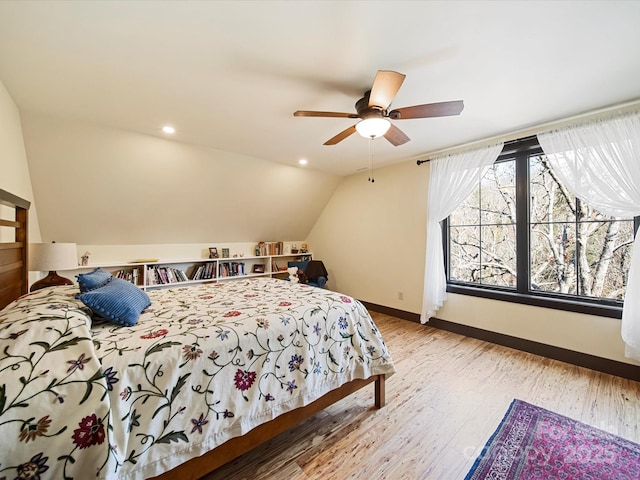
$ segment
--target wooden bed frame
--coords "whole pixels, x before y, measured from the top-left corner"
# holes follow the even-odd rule
[[[342,399],[369,384],[375,382],[374,404],[376,408],[382,408],[385,403],[385,375],[377,375],[363,380],[354,380],[328,393],[306,406],[287,412],[272,420],[259,426],[242,436],[233,438],[203,455],[192,459],[177,467],[155,478],[164,480],[173,479],[197,479],[205,475],[317,413],[332,404]],[[0,204],[15,210],[15,219],[0,219],[0,227],[7,227],[15,229],[13,241],[0,241],[0,309],[15,299],[28,292],[28,264],[27,260],[28,242],[28,210],[31,203],[0,189]]]
[[[181,465],[155,478],[165,480],[181,480],[185,479],[194,480],[205,475],[285,431],[363,387],[375,381],[375,407],[381,409],[384,405],[385,391],[385,375],[377,375],[364,380],[354,380],[328,393],[306,406],[287,412],[272,420],[260,425],[242,436],[233,438],[203,455],[192,459]]]
[[[0,227],[7,227],[15,229],[12,241],[0,241],[0,309],[4,307],[13,300],[28,292],[28,265],[27,261],[28,249],[28,210],[30,206],[30,202],[0,189],[0,204],[15,210],[15,219],[0,218]]]

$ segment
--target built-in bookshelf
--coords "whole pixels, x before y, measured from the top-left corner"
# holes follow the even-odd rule
[[[241,256],[230,258],[172,260],[166,261],[152,259],[145,261],[133,262],[92,264],[80,267],[72,273],[76,274],[86,272],[98,267],[102,268],[110,272],[116,277],[129,281],[145,290],[170,286],[196,284],[210,282],[217,282],[250,277],[269,277],[284,278],[288,276],[287,265],[289,261],[303,261],[312,259],[312,253],[299,253],[295,254],[281,254],[246,256]]]

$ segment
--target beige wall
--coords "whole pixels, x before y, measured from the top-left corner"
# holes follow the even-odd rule
[[[366,174],[351,176],[341,183],[308,237],[316,258],[323,258],[330,274],[329,286],[365,301],[414,313],[420,313],[423,287],[427,191],[429,168],[428,164],[419,167],[412,161],[378,170],[375,184],[368,183]],[[624,345],[620,337],[620,320],[465,296],[450,294],[445,306],[437,312],[437,318],[628,363],[635,363],[624,357]],[[404,300],[398,300],[398,292],[403,292]]]
[[[19,111],[16,105],[1,81],[0,82],[0,188],[32,202],[29,214],[30,236],[30,241],[39,243],[40,239],[37,211],[33,202],[34,198],[24,144]],[[0,233],[4,241],[6,235],[13,235],[13,230],[0,228]],[[0,206],[3,209],[0,213],[3,219],[13,214],[7,208]]]
[[[254,158],[100,126],[22,112],[22,118],[26,149],[33,187],[39,207],[42,236],[45,241],[74,242],[80,244],[163,244],[292,240],[305,237],[333,193],[342,177],[274,163]]]
[[[639,363],[624,357],[624,345],[620,333],[620,320],[557,310],[465,296],[451,294],[442,309],[438,311],[437,318],[505,334],[618,361],[634,364]]]
[[[367,182],[368,173],[350,176],[342,182],[308,236],[309,243],[314,252],[314,257],[323,260],[329,273],[329,287],[352,295],[362,300],[416,313],[421,307],[424,259],[426,200],[424,187],[427,172],[424,167],[419,168],[413,163],[404,163],[393,167],[377,169],[374,173],[375,183]],[[400,291],[404,299],[398,300]]]

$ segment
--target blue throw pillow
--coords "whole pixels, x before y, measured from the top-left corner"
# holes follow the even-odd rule
[[[113,277],[110,273],[100,268],[95,268],[94,270],[88,273],[83,274],[79,274],[76,276],[81,292],[86,292],[102,286],[109,282]]]
[[[78,294],[76,298],[80,300],[96,314],[123,326],[133,326],[137,321],[142,311],[151,305],[151,301],[146,293],[131,283],[121,279],[113,278],[102,286],[86,292]]]

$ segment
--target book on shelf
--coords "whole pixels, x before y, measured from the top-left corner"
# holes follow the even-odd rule
[[[192,276],[191,280],[207,280],[216,278],[216,271],[214,262],[207,262],[197,267]]]
[[[132,269],[122,269],[111,273],[114,277],[125,280],[136,285],[139,285],[139,276],[137,267]]]
[[[245,275],[245,264],[242,262],[223,262],[219,264],[219,277],[225,277],[240,276]]]
[[[146,278],[148,286],[170,284],[172,284],[189,280],[183,270],[170,267],[154,266],[148,266],[147,271]]]
[[[199,265],[195,270],[192,276],[191,280],[200,280],[202,275],[202,271],[203,271],[204,267],[203,265]]]
[[[174,269],[174,274],[177,278],[177,281],[184,282],[184,281],[188,281],[188,278],[183,270],[178,269]]]
[[[215,278],[215,264],[213,263],[207,263],[205,269],[205,274],[204,279],[210,279]]]
[[[259,242],[256,247],[256,256],[263,256],[284,255],[284,242],[279,241],[277,242]]]
[[[154,268],[153,266],[148,266],[146,272],[146,284],[149,285],[155,285],[156,283],[156,278]]]

